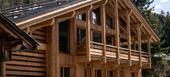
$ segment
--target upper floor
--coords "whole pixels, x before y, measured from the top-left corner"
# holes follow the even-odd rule
[[[75,56],[75,61],[80,62],[87,62],[95,60],[100,60],[105,63],[109,62],[113,62],[119,65],[119,64],[124,63],[128,63],[131,67],[131,65],[135,65],[146,66],[150,67],[151,63],[150,52],[150,43],[159,41],[159,38],[147,21],[141,14],[133,4],[130,0],[82,0],[70,4],[64,7],[59,8],[33,17],[16,22],[16,24],[42,44],[39,49],[44,50],[50,50],[56,52],[57,55],[66,54],[70,55]],[[147,52],[143,52],[141,46],[143,43],[147,43]]]

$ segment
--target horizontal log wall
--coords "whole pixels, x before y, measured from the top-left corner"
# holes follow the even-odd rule
[[[6,63],[6,77],[45,77],[46,75],[46,49],[44,49],[45,46],[42,47],[44,48],[40,47],[40,50],[32,51],[28,51],[16,52],[12,52],[11,61]],[[36,30],[31,33],[31,36],[34,38],[43,45],[46,44],[46,28],[44,27],[45,28],[41,28]]]

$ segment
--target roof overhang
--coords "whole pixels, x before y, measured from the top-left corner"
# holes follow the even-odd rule
[[[16,39],[18,39],[22,41],[24,46],[29,50],[34,50],[39,49],[39,46],[40,44],[26,33],[17,26],[7,18],[3,15],[0,13],[0,27],[3,29],[13,37]]]
[[[67,7],[63,7],[52,11],[39,15],[28,19],[26,19],[22,21],[16,22],[16,26],[17,25],[22,29],[23,29],[30,26],[34,25],[41,22],[49,20],[67,13],[72,12],[79,9],[93,4],[99,2],[103,0],[84,0],[68,6]],[[122,0],[120,1],[124,1],[126,6],[132,10],[135,15],[135,16],[139,21],[143,23],[144,27],[145,28],[148,33],[149,31],[149,35],[153,35],[152,36],[153,41],[151,42],[156,42],[160,41],[160,39],[156,32],[154,30],[146,19],[135,6],[130,0]]]

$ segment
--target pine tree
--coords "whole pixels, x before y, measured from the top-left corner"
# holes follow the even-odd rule
[[[161,39],[164,36],[165,32],[163,29],[164,29],[164,21],[166,20],[162,19],[161,21],[158,17],[160,16],[156,17],[155,16],[157,15],[150,12],[154,9],[154,7],[150,8],[149,7],[151,3],[153,3],[154,0],[132,0],[133,3],[134,1],[134,3],[138,8],[141,12],[146,18],[154,29]],[[155,76],[159,77],[160,74],[157,73],[157,68],[165,62],[162,58],[164,56],[161,56],[161,53],[167,53],[169,48],[167,47],[165,47],[163,46],[165,42],[165,40],[161,40],[160,42],[152,43],[151,44],[151,53],[152,67],[153,68],[149,69],[142,70],[143,77],[150,77]],[[142,49],[146,52],[147,52],[146,45],[147,44],[143,44],[142,47]],[[154,55],[159,55],[157,56]]]

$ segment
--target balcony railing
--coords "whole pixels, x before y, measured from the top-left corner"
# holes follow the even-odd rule
[[[91,40],[90,45],[90,50],[89,52],[92,60],[102,60],[104,57],[102,53],[103,53],[103,45],[102,43],[92,42]],[[105,50],[106,54],[106,58],[107,62],[113,62],[117,60],[116,55],[117,51],[115,50],[117,50],[117,46],[107,45],[106,46],[106,52]],[[81,41],[83,42],[77,42],[76,45],[77,49],[76,50],[76,55],[79,56],[85,56],[86,54],[86,41]],[[129,49],[125,48],[119,47],[120,49],[120,54],[119,52],[120,59],[122,62],[125,61],[130,61],[128,60],[129,52],[128,53]],[[135,50],[131,50],[131,58],[132,62],[139,62],[139,51]],[[142,58],[141,56],[142,62],[147,63],[148,63],[149,59],[148,60],[149,56],[149,53],[145,52],[142,52]]]

